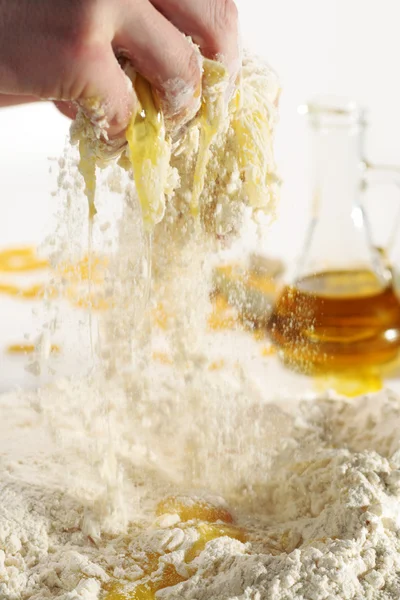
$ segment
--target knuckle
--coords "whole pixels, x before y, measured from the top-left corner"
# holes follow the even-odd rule
[[[187,51],[180,53],[176,66],[176,69],[173,77],[163,81],[157,91],[158,98],[165,116],[168,128],[174,128],[181,125],[194,117],[200,107],[200,95],[202,71],[199,53],[190,47]]]
[[[228,57],[232,54],[233,40],[238,37],[238,10],[234,0],[209,0],[209,7],[207,28],[204,34],[204,38],[207,48],[207,56],[212,57]]]
[[[183,47],[178,53],[174,54],[174,76],[168,78],[177,81],[179,80],[189,85],[197,86],[201,80],[202,74],[201,59],[199,53],[195,51],[192,47]],[[167,82],[165,78],[160,78],[159,81],[160,86],[164,87]],[[170,71],[171,76],[172,71]]]
[[[219,34],[222,31],[229,31],[229,32],[237,30],[238,22],[238,10],[234,0],[213,0],[212,4],[213,6],[213,19],[214,31]]]
[[[86,79],[80,77],[77,77],[65,86],[65,90],[63,98],[69,98],[73,101],[90,98],[92,94],[92,90],[90,89],[90,85]]]

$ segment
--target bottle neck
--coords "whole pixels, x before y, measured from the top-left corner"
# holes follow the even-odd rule
[[[360,208],[360,173],[362,152],[363,132],[364,127],[362,123],[344,124],[335,125],[331,123],[325,126],[321,119],[316,120],[311,117],[310,121],[314,171],[313,178],[313,218],[330,218],[341,221],[350,218],[354,210]],[[335,226],[340,225],[336,221]]]

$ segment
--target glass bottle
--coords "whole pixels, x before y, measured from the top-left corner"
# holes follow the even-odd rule
[[[362,203],[364,191],[369,184],[370,174],[378,172],[363,159],[363,147],[365,124],[364,113],[355,103],[329,99],[308,104],[302,111],[307,114],[311,133],[314,175],[311,219],[293,282],[282,290],[268,323],[270,336],[288,365],[305,372],[328,372],[382,364],[393,360],[397,356],[400,346],[400,303],[393,290],[391,269],[384,259],[384,254],[374,245],[371,228]]]

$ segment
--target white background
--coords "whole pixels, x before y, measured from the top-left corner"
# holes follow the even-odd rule
[[[370,109],[370,126],[368,138],[368,152],[371,159],[400,164],[400,1],[394,0],[237,0],[241,14],[242,32],[246,44],[266,58],[279,74],[282,82],[281,119],[276,138],[276,154],[284,184],[278,222],[270,231],[269,244],[272,252],[290,257],[297,253],[301,244],[308,215],[307,209],[309,194],[306,167],[306,127],[297,113],[297,107],[313,95],[323,93],[351,96]],[[13,243],[40,241],[55,199],[51,196],[55,176],[49,176],[49,158],[61,155],[68,132],[68,121],[49,104],[0,110],[0,247]],[[10,329],[12,319],[4,301],[1,305],[0,333]],[[29,312],[12,330],[22,330],[29,322]]]
[[[288,255],[297,254],[307,216],[308,178],[304,153],[306,145],[306,127],[297,113],[297,107],[315,94],[333,94],[349,96],[368,108],[370,125],[367,140],[367,151],[372,160],[400,164],[400,2],[393,0],[238,0],[241,17],[243,35],[252,48],[264,56],[280,75],[283,88],[281,104],[281,118],[277,136],[277,159],[284,182],[279,223],[270,238],[272,250],[284,248]]]

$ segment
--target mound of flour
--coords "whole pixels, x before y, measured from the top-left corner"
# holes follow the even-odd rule
[[[37,394],[12,394],[1,398],[0,487],[0,597],[9,600],[35,599],[94,600],[101,597],[101,586],[113,576],[136,582],[144,575],[134,558],[136,547],[162,553],[169,547],[168,560],[190,578],[185,582],[157,593],[157,599],[235,600],[244,599],[303,600],[398,599],[400,589],[400,399],[389,392],[349,401],[325,399],[266,403],[258,386],[244,377],[238,390],[228,370],[205,375],[203,399],[188,405],[186,416],[178,416],[182,411],[179,383],[173,386],[165,368],[160,368],[153,390],[158,389],[159,405],[138,403],[133,407],[116,396],[110,406],[112,433],[114,464],[101,463],[105,448],[110,442],[107,420],[102,419],[96,395],[87,388],[60,383]],[[183,549],[190,546],[196,536],[189,527],[182,531],[175,515],[155,519],[154,508],[158,500],[173,489],[200,496],[205,486],[212,493],[223,493],[240,526],[247,530],[249,542],[244,543],[225,537],[210,542],[194,563],[195,575],[187,575]],[[104,503],[106,486],[110,490],[123,469],[125,475],[119,504],[125,507],[125,525],[119,530],[102,532],[98,524],[112,517]],[[223,442],[216,434],[217,412],[225,410],[229,401],[237,404]],[[203,473],[193,462],[187,443],[195,438],[197,454],[204,465],[213,464]],[[207,391],[226,388],[219,407],[211,404]],[[125,426],[127,411],[133,411],[142,426],[130,430]],[[168,413],[171,424],[163,431],[162,423]]]

